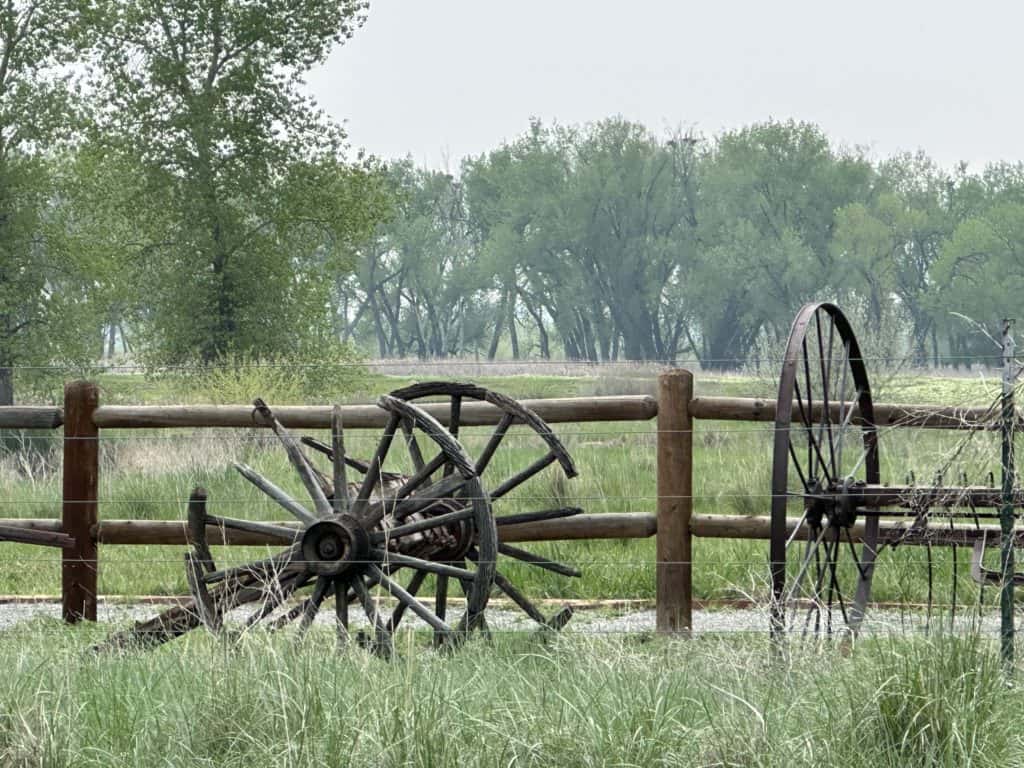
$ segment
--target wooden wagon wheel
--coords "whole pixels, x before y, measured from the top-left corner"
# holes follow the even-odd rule
[[[841,500],[855,498],[851,491],[866,484],[879,484],[877,436],[868,377],[857,341],[844,314],[832,303],[805,304],[793,323],[784,359],[777,403],[773,457],[770,556],[773,600],[771,619],[772,636],[792,633],[857,632],[869,597],[880,526],[877,510],[860,508]],[[851,532],[859,514],[865,520],[859,547]],[[794,527],[791,512],[800,520]]]
[[[474,384],[436,381],[420,383],[390,392],[392,396],[409,402],[429,399],[447,402],[448,430],[452,436],[458,438],[461,426],[473,420],[465,417],[462,407],[464,401],[471,400],[489,403],[501,411],[501,418],[474,462],[474,468],[490,501],[495,507],[495,521],[498,526],[559,518],[582,513],[578,507],[565,507],[508,515],[500,514],[500,499],[548,467],[557,463],[567,478],[574,478],[578,473],[569,453],[547,423],[531,410],[510,397]],[[491,481],[492,459],[511,427],[518,424],[526,426],[540,438],[537,442],[541,448],[538,458],[512,476]],[[562,629],[572,616],[572,608],[568,604],[549,619],[499,570],[494,570],[495,585],[527,615],[545,629]],[[580,577],[580,571],[570,566],[552,561],[510,544],[498,544],[498,552],[506,557],[565,576]],[[436,606],[439,613],[444,614],[448,579],[440,574],[437,579]],[[406,430],[405,436],[414,457],[419,453],[415,437]],[[469,560],[482,561],[482,552],[472,549],[466,553]],[[444,467],[444,473],[452,472],[451,467]],[[422,458],[416,466],[422,466]]]
[[[349,605],[360,603],[371,625],[371,648],[384,655],[391,654],[392,635],[405,613],[412,612],[434,629],[436,636],[455,643],[479,625],[492,588],[498,539],[490,505],[473,465],[459,443],[433,417],[415,405],[390,396],[381,397],[377,405],[388,413],[388,421],[370,462],[347,461],[340,408],[334,410],[332,437],[332,478],[326,478],[313,467],[299,445],[262,401],[256,401],[254,417],[271,426],[281,441],[312,502],[312,508],[297,501],[272,482],[245,465],[236,465],[239,473],[301,522],[301,529],[210,515],[206,512],[206,493],[198,488],[189,503],[189,534],[195,550],[186,555],[186,572],[194,604],[170,610],[109,640],[107,646],[159,644],[201,625],[220,631],[225,613],[246,603],[256,603],[256,609],[244,622],[245,629],[260,623],[276,629],[298,619],[300,634],[307,630],[326,599],[333,597],[340,640],[347,638]],[[217,571],[205,537],[208,523],[292,540],[292,546],[265,560]],[[458,579],[466,594],[467,609],[456,628],[415,598],[428,573]],[[398,430],[414,436],[422,434],[438,453],[411,476],[398,476],[385,470]],[[398,602],[390,616],[383,616],[371,591],[387,592]],[[345,470],[351,462],[364,470],[362,482],[349,484]],[[451,565],[471,548],[480,555],[472,564]],[[451,473],[435,479],[427,467],[451,466]],[[311,592],[295,606],[285,602],[305,588]],[[407,584],[400,584],[399,571],[411,574]]]

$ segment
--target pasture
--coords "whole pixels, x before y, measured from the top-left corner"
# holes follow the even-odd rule
[[[932,584],[935,618],[930,635],[871,637],[844,654],[832,643],[797,644],[784,661],[772,656],[766,631],[670,641],[646,633],[590,635],[572,630],[545,642],[531,633],[496,631],[491,645],[477,640],[453,655],[430,651],[419,630],[406,630],[398,636],[398,659],[387,664],[354,647],[338,653],[326,631],[316,626],[303,642],[256,632],[228,644],[198,631],[153,653],[94,655],[87,649],[110,630],[104,626],[68,627],[46,618],[20,623],[0,634],[0,658],[9,672],[0,682],[0,757],[11,766],[118,765],[803,765],[840,760],[849,765],[1006,765],[1021,762],[1024,743],[1009,726],[1021,694],[1004,686],[990,637],[948,634],[943,628],[954,587],[959,615],[992,612],[995,590],[979,591],[967,574],[967,550],[960,551],[955,580],[952,550],[903,547],[880,555],[873,598],[922,613]],[[181,520],[188,493],[198,484],[210,490],[210,512],[261,520],[281,519],[281,512],[236,475],[229,463],[241,459],[297,495],[303,491],[279,447],[264,431],[104,430],[100,500],[102,517]],[[655,505],[655,423],[561,425],[556,429],[576,461],[581,476],[568,482],[552,472],[543,472],[502,501],[502,514],[561,505],[577,505],[589,512],[650,512]],[[513,562],[502,568],[531,598],[593,600],[654,598],[654,540],[531,543],[530,550],[581,568],[581,578],[566,578]],[[695,436],[695,513],[766,514],[769,491],[771,426],[734,422],[700,422]],[[955,454],[946,476],[980,482],[998,468],[998,446],[993,435],[893,429],[881,435],[882,476],[901,483],[910,471],[925,482]],[[766,541],[696,540],[694,556],[695,597],[727,606],[737,600],[765,603],[769,593]],[[187,593],[180,547],[110,545],[101,554],[100,593],[113,598]],[[60,517],[60,463],[54,452],[8,453],[0,470],[5,516]],[[513,375],[476,381],[516,397],[643,393],[653,390],[652,372],[624,375]],[[875,400],[966,405],[989,402],[996,383],[977,377],[875,377]],[[56,551],[5,543],[0,593],[51,596],[61,591]],[[206,394],[177,391],[124,376],[102,379],[104,402],[203,400]],[[771,378],[697,376],[698,393],[773,397]],[[530,461],[532,435],[513,433],[493,461],[510,474]],[[345,399],[356,402],[411,382],[409,378],[380,375]],[[214,548],[219,565],[246,562],[267,554],[261,547]],[[471,452],[479,450],[490,430],[469,427],[460,437]],[[347,437],[351,454],[372,451],[377,433]]]

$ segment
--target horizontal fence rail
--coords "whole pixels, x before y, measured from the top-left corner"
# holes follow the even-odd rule
[[[98,407],[93,416],[95,425],[100,428],[247,427],[269,425],[254,410],[252,406],[216,405],[172,406],[130,406],[112,405]],[[657,401],[651,396],[607,396],[583,398],[559,398],[526,400],[520,401],[548,423],[643,421],[654,418],[658,411]],[[330,429],[332,406],[274,406],[274,415],[286,428]],[[382,428],[388,424],[389,412],[374,405],[342,405],[342,415],[345,428]],[[459,420],[462,426],[496,425],[501,419],[503,412],[493,405],[483,402],[463,402]],[[444,425],[448,425],[450,413],[447,403],[417,403]]]
[[[946,407],[924,404],[908,404],[874,403],[874,424],[879,427],[906,427],[957,430],[961,429],[998,428],[999,412],[997,408],[982,406],[958,407]],[[761,422],[775,422],[777,401],[764,399],[733,397],[697,397],[689,402],[689,413],[692,418],[706,420],[727,420]],[[840,406],[834,403],[830,405],[831,419],[837,423],[842,421]],[[811,421],[820,421],[823,405],[815,403],[811,412]],[[792,420],[796,422],[802,419],[799,403],[793,402]],[[854,407],[851,423],[861,424],[859,408]]]
[[[693,397],[694,380],[691,372],[677,368],[659,375],[657,397],[638,395],[535,399],[521,401],[548,423],[657,421],[657,503],[655,512],[584,514],[555,520],[500,526],[499,537],[507,542],[577,539],[623,539],[656,537],[657,623],[659,632],[688,632],[692,624],[692,539],[697,538],[770,539],[770,517],[693,513],[693,433],[696,420],[775,422],[775,400],[735,397]],[[188,545],[185,521],[101,520],[98,511],[99,438],[103,429],[248,428],[268,425],[249,405],[100,405],[96,385],[73,381],[66,386],[64,407],[0,406],[0,429],[64,430],[62,519],[1,519],[0,531],[10,540],[62,546],[64,615],[67,620],[95,619],[98,560],[97,545]],[[908,427],[953,430],[991,429],[999,417],[992,406],[948,407],[920,404],[875,403],[874,422],[880,428]],[[998,526],[934,523],[907,533],[909,522],[882,520],[879,541],[903,544],[971,544],[983,539],[990,547],[999,545]],[[278,406],[273,411],[284,426],[301,429],[329,429],[332,406]],[[386,426],[389,414],[374,404],[341,406],[345,429],[379,429]],[[210,525],[207,531],[210,543],[237,545],[286,544],[286,538]],[[463,426],[487,426],[499,423],[503,412],[486,402],[462,403],[460,421]],[[451,414],[447,403],[417,403],[446,426]],[[839,421],[839,406],[831,403],[832,421]],[[819,418],[822,405],[816,402],[811,419]],[[790,533],[801,523],[795,517],[789,521]],[[861,423],[855,406],[850,422]],[[799,404],[794,404],[793,419],[800,418]],[[1024,545],[1023,531],[1016,534],[1018,543]],[[863,528],[852,529],[856,541]],[[298,529],[292,521],[277,523]]]

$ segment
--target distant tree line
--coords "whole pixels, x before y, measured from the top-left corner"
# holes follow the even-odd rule
[[[915,364],[969,364],[977,355],[991,356],[991,344],[956,312],[990,325],[1024,308],[1024,164],[994,164],[975,174],[962,167],[947,172],[920,152],[875,162],[861,150],[835,147],[815,124],[770,121],[709,137],[686,134],[659,136],[638,123],[615,118],[577,128],[532,123],[527,134],[486,154],[464,160],[457,175],[419,168],[408,161],[393,164],[386,174],[397,208],[360,256],[357,269],[339,283],[342,334],[385,356],[563,357],[590,361],[697,359],[706,368],[737,368],[786,337],[795,310],[805,301],[826,297],[853,307],[867,335],[887,341],[886,350]]]
[[[868,332],[920,366],[989,355],[988,342],[955,312],[985,323],[1016,314],[1024,284],[1024,164],[943,170],[921,153],[876,162],[860,150],[836,147],[814,124],[770,121],[709,137],[681,133],[661,135],[619,117],[580,127],[531,123],[525,134],[446,173],[402,161],[386,163],[347,152],[343,131],[305,95],[302,77],[359,28],[367,12],[362,0],[8,0],[0,4],[0,404],[13,402],[16,371],[82,367],[122,353],[154,370],[235,361],[320,362],[347,359],[351,348],[386,357],[566,358],[591,361],[696,359],[708,368],[735,368],[758,358],[785,336],[795,308],[811,298],[834,298],[855,309]]]

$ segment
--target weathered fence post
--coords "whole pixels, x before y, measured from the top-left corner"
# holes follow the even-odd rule
[[[693,374],[688,370],[674,369],[661,373],[658,380],[657,451],[657,506],[656,621],[657,631],[664,634],[689,633],[692,627],[692,539],[690,529],[692,510],[692,422],[689,412],[689,404],[693,396]]]
[[[93,413],[98,405],[98,387],[92,382],[74,381],[66,384],[64,397],[63,484],[62,522],[64,532],[75,538],[75,548],[64,549],[62,559],[62,611],[64,620],[72,623],[84,620],[96,621],[97,571],[97,546],[93,536],[93,528],[98,520],[98,497],[99,453],[98,429],[93,421]]]

